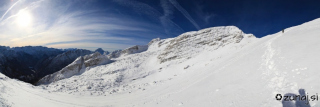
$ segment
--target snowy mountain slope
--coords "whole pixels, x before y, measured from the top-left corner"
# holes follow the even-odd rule
[[[167,40],[155,42],[152,40],[150,43],[154,42],[154,46],[149,44],[151,49],[144,53],[138,54],[131,56],[130,54],[140,52],[148,48],[145,46],[137,46],[131,47],[122,51],[121,50],[121,55],[120,59],[116,59],[117,62],[107,65],[106,68],[101,68],[100,71],[102,72],[98,72],[92,71],[98,69],[88,70],[84,72],[94,72],[94,74],[87,74],[94,80],[92,81],[85,79],[89,76],[83,75],[80,76],[81,80],[87,80],[85,81],[80,81],[76,79],[73,80],[72,83],[66,82],[68,83],[64,83],[58,82],[49,85],[54,87],[64,84],[66,84],[56,90],[52,91],[57,91],[63,89],[69,89],[64,91],[76,91],[73,89],[83,88],[82,86],[86,87],[90,84],[89,88],[83,91],[98,90],[105,94],[105,90],[109,93],[114,93],[122,90],[120,89],[115,89],[109,90],[110,87],[115,88],[119,87],[120,83],[130,82],[133,80],[144,78],[156,72],[158,68],[153,68],[149,71],[145,71],[148,67],[151,67],[159,65],[157,59],[153,60],[156,62],[147,62],[148,63],[154,63],[154,65],[143,65],[149,57],[158,58],[160,59],[160,62],[162,62],[162,59],[155,56],[159,56],[159,52],[163,51],[163,49],[167,49],[174,46],[170,44],[175,39],[167,39]],[[223,45],[227,45],[225,43],[229,44],[227,40],[230,38],[238,38],[234,36],[240,36],[241,39],[235,40],[229,40],[232,41],[239,41],[237,42],[229,42],[236,44],[240,46],[246,43],[238,44],[242,39],[247,40],[255,39],[255,37],[248,38],[248,36],[243,37],[242,31],[237,28],[233,26],[228,27],[217,27],[213,28],[205,29],[205,31],[213,31],[209,33],[211,33],[215,31],[219,33],[210,36],[217,36],[222,38],[213,42],[221,42],[218,40],[225,41],[220,44]],[[197,53],[202,51],[195,51],[190,48],[182,48],[180,45],[185,46],[196,45],[201,41],[191,37],[184,38],[190,41],[197,40],[197,42],[187,43],[189,42],[181,43],[178,45],[176,45],[175,48],[179,48],[186,49],[183,51],[187,52],[189,60],[192,56],[196,56]],[[43,83],[47,83],[47,81],[52,82],[60,80],[60,76],[64,78],[64,73],[59,73],[53,77],[49,76],[44,79],[46,82],[40,80],[39,84]],[[188,33],[199,37],[208,37],[208,33],[202,33],[203,31],[197,32],[192,32]],[[209,51],[214,51],[220,47],[210,46],[206,47]],[[71,69],[71,71],[66,72],[77,72],[72,74],[76,74],[81,70],[75,69]],[[207,42],[211,40],[206,39],[203,39],[203,41]],[[107,78],[107,81],[103,81],[102,82],[103,78]],[[122,55],[129,55],[127,58]],[[181,62],[186,60],[177,60]],[[95,75],[95,78],[90,76]],[[181,35],[177,38],[180,39]],[[234,29],[237,32],[233,32]],[[186,34],[182,34],[183,37]],[[203,52],[206,49],[202,49]],[[63,69],[69,69],[69,67]],[[145,72],[139,72],[144,70]],[[56,79],[57,75],[59,79]],[[188,57],[182,56],[183,57],[187,58]],[[79,60],[82,58],[77,58]],[[166,77],[162,79],[167,79]],[[66,70],[62,70],[63,72]],[[71,84],[78,84],[74,85]],[[81,62],[77,61],[75,62]]]
[[[71,63],[76,59],[81,56],[84,56],[92,53],[91,51],[83,49],[78,49],[74,50],[70,50],[56,56],[47,58],[38,62],[35,68],[36,68],[37,73],[37,77],[40,79],[49,74],[55,73],[56,72],[60,70],[65,67]]]
[[[70,77],[77,74],[81,74],[80,70],[81,71],[84,71],[88,67],[97,66],[95,65],[105,64],[111,62],[110,59],[110,58],[114,58],[126,55],[142,52],[147,50],[148,48],[148,46],[141,46],[137,45],[123,50],[121,51],[117,50],[108,55],[106,55],[104,51],[101,48],[96,50],[96,52],[90,55],[87,55],[83,57],[82,56],[77,58],[75,61],[64,68],[62,70],[51,75],[48,75],[37,82],[38,85],[42,84],[46,84]],[[53,61],[54,63],[52,64],[58,64],[66,61]],[[49,69],[49,71],[52,71],[52,69]]]
[[[106,55],[102,55],[98,52],[92,54],[78,57],[76,60],[67,66],[65,67],[61,70],[52,74],[46,76],[41,79],[36,83],[39,84],[48,84],[52,82],[53,82],[67,78],[68,78],[75,75],[79,75],[85,71],[86,67],[91,67],[96,66],[101,64],[105,64],[111,62],[110,59],[108,59]]]
[[[0,87],[2,94],[0,94],[0,101],[2,105],[23,106],[27,105],[34,106],[131,106],[159,107],[168,106],[207,107],[215,106],[219,107],[234,106],[268,106],[282,106],[280,101],[275,100],[275,94],[297,93],[298,89],[303,88],[311,95],[317,94],[320,88],[318,76],[320,75],[319,56],[320,51],[319,49],[320,19],[316,19],[307,23],[297,26],[291,28],[285,29],[285,34],[281,32],[258,39],[250,38],[245,36],[240,42],[232,42],[217,49],[213,46],[202,45],[201,50],[185,53],[177,51],[175,54],[187,54],[182,57],[166,61],[162,63],[159,57],[170,45],[175,38],[154,41],[149,45],[148,50],[140,53],[127,55],[114,58],[115,62],[108,64],[98,66],[94,66],[87,69],[80,75],[76,75],[47,85],[33,86],[8,78],[0,74]],[[318,101],[310,101],[311,106],[320,106]],[[194,42],[185,46],[193,46],[197,43]],[[182,46],[188,43],[181,43]]]

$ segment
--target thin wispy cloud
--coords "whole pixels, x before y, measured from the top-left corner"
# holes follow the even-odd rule
[[[2,16],[0,20],[1,22],[7,14],[16,4],[20,2],[20,0],[19,0],[16,2],[8,9],[7,10]]]
[[[199,31],[201,28],[199,26],[196,22],[184,8],[175,0],[168,0],[184,15]]]
[[[73,48],[90,47],[90,51],[100,47],[107,50],[110,49],[122,49],[134,45],[140,45],[147,44],[152,39],[157,37],[166,36],[163,32],[156,31],[152,29],[159,29],[158,25],[131,18],[123,14],[119,14],[111,9],[103,9],[103,10],[91,8],[83,7],[83,9],[73,9],[72,6],[78,3],[90,5],[90,3],[95,1],[75,1],[53,0],[48,0],[44,1],[35,1],[31,3],[29,2],[27,6],[23,7],[15,4],[15,12],[23,9],[29,12],[33,15],[33,20],[32,26],[24,28],[20,28],[15,24],[18,13],[14,13],[10,16],[2,16],[9,17],[0,27],[0,38],[5,38],[0,40],[0,45],[15,46],[38,45],[59,48]],[[7,10],[13,9],[12,7]]]
[[[130,0],[114,0],[110,1],[102,0],[19,0],[21,1],[5,2],[5,5],[0,5],[2,10],[0,10],[1,17],[0,28],[0,45],[11,46],[25,46],[27,45],[38,46],[38,45],[57,48],[77,48],[86,47],[86,49],[95,50],[94,48],[113,49],[121,49],[136,45],[144,45],[154,38],[166,38],[175,37],[189,30],[195,30],[200,28],[194,19],[190,15],[177,1],[173,0],[146,1]],[[207,16],[204,20],[208,21],[211,17]],[[187,25],[183,22],[186,17]],[[183,18],[181,20],[176,18]],[[187,22],[191,22],[191,25]]]
[[[174,13],[174,8],[172,4],[171,6],[171,3],[167,0],[160,0],[161,7],[163,8],[164,13],[164,17],[168,17],[166,18],[170,19],[174,16],[172,16]]]
[[[114,2],[119,3],[119,4],[130,8],[134,10],[135,12],[135,13],[144,15],[148,17],[149,17],[150,20],[153,20],[158,22],[163,26],[163,30],[166,32],[167,36],[176,36],[184,32],[185,32],[181,27],[171,20],[170,14],[172,14],[172,12],[171,7],[166,4],[168,3],[164,4],[162,3],[167,1],[161,1],[161,4],[163,4],[162,7],[164,8],[164,13],[162,13],[157,10],[151,6],[145,3],[133,0],[114,0]]]
[[[174,13],[174,8],[168,0],[161,0],[160,3],[163,10],[163,15],[159,17],[160,21],[164,28],[166,28],[165,31],[168,34],[172,34],[169,32],[179,32],[183,31],[181,27],[180,29],[180,26],[175,23],[171,21],[173,17]],[[177,26],[176,28],[174,27]]]
[[[205,8],[205,6],[200,4],[196,4],[195,6],[195,10],[198,17],[199,18],[204,22],[204,25],[210,25],[211,24],[211,20],[218,15],[211,12],[206,12],[204,8]]]

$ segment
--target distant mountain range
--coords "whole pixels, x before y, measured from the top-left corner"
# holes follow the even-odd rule
[[[87,50],[83,49],[60,49],[50,48],[39,46],[12,47],[12,48],[5,46],[0,46],[0,72],[7,76],[11,78],[15,78],[26,82],[32,83],[36,82],[43,77],[49,74],[51,74],[60,70],[65,67],[69,64],[73,62],[78,57],[87,55],[93,53],[92,51]],[[108,54],[109,52],[100,48],[95,51],[94,52],[99,52],[104,54]]]

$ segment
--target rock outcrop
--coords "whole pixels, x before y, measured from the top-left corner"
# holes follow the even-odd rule
[[[159,58],[161,63],[171,60],[179,58],[186,58],[191,57],[204,48],[218,49],[221,47],[223,47],[228,44],[239,43],[244,37],[251,36],[255,38],[252,34],[245,34],[238,28],[234,26],[224,26],[222,27],[214,27],[205,29],[198,31],[194,31],[185,33],[169,41],[169,44],[167,45],[165,49],[158,57]],[[160,42],[159,46],[162,45]]]
[[[148,45],[135,45],[137,46],[133,46],[123,50],[117,50],[113,52],[108,55],[108,58],[117,58],[123,55],[126,55],[138,53],[145,51],[148,49]]]

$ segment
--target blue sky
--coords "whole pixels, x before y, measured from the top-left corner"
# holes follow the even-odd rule
[[[251,33],[259,37],[274,33],[286,28],[304,23],[320,17],[320,4],[319,0],[0,0],[0,45],[11,46],[26,46],[30,45],[35,46],[39,45],[44,46],[58,48],[82,48],[92,50],[99,48],[110,51],[118,49],[123,49],[135,45],[143,45],[148,43],[151,39],[159,37],[163,39],[168,38],[175,37],[184,32],[197,30],[210,27],[234,25],[238,27],[246,33]]]

